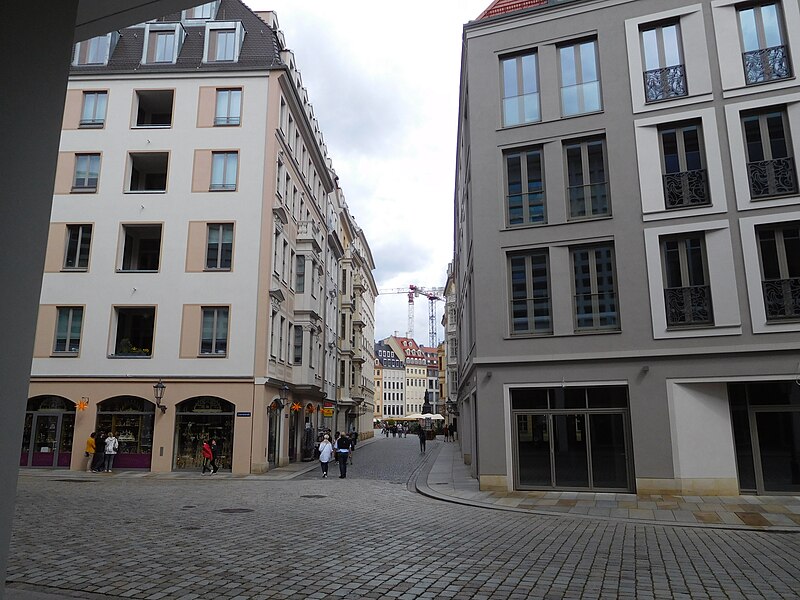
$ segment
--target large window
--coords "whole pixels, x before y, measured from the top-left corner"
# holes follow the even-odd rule
[[[659,133],[662,157],[662,174],[666,209],[683,208],[709,204],[711,200],[708,187],[708,180],[702,143],[702,132],[699,123],[688,123],[686,124],[673,124],[659,128]]]
[[[58,312],[56,333],[54,349],[54,353],[78,353],[80,348],[81,329],[82,325],[83,308],[79,307],[59,307]]]
[[[304,293],[305,289],[305,266],[306,260],[305,255],[297,255],[296,260],[296,274],[295,289],[296,293]]]
[[[643,28],[641,32],[644,74],[645,98],[647,102],[651,102],[684,96],[688,93],[679,27],[677,23],[670,23]]]
[[[612,246],[574,248],[571,252],[574,272],[575,310],[575,325],[576,331],[590,330],[619,329],[619,320],[614,269],[614,255]]]
[[[610,207],[608,195],[608,182],[605,155],[605,139],[590,139],[565,143],[564,147],[566,160],[568,191],[569,211],[569,219],[579,219],[606,216],[610,214]]]
[[[150,357],[153,350],[155,315],[155,307],[117,307],[116,312],[116,331],[113,354],[117,356],[134,357]]]
[[[210,31],[209,45],[208,50],[208,61],[233,61],[235,57],[235,45],[236,31],[233,29],[216,29]]]
[[[513,151],[505,154],[506,173],[506,204],[508,225],[517,225],[546,222],[542,151],[540,147],[518,151]]]
[[[127,192],[166,192],[169,154],[165,152],[142,152],[140,153],[129,153],[130,178]]]
[[[80,42],[76,48],[75,65],[95,65],[106,64],[109,59],[111,38],[107,35],[104,35]]]
[[[695,234],[690,236],[669,237],[662,240],[663,266],[664,273],[666,318],[668,327],[678,327],[700,325],[713,325],[713,316],[711,290],[708,280],[703,234]]]
[[[301,325],[295,325],[294,332],[293,355],[293,364],[297,365],[301,365],[303,360],[303,346],[304,330]]]
[[[101,158],[100,154],[77,154],[75,157],[75,168],[72,192],[96,192],[98,183]]]
[[[149,35],[147,57],[147,63],[174,63],[176,51],[175,45],[176,41],[176,35],[173,29],[168,31],[151,31]]]
[[[501,59],[501,67],[503,91],[503,126],[510,126],[539,121],[541,117],[539,100],[537,58],[536,52],[523,55]]]
[[[764,226],[757,228],[757,233],[760,255],[763,294],[768,321],[779,321],[789,319],[800,319],[800,223],[793,222],[779,225]]]
[[[107,103],[107,92],[103,91],[85,91],[83,95],[82,111],[79,126],[83,128],[100,127],[104,126]]]
[[[551,301],[549,288],[548,263],[548,256],[546,251],[540,251],[522,255],[512,255],[509,259],[511,290],[511,334],[548,333],[552,331],[551,318]]]
[[[746,84],[754,84],[791,77],[792,73],[791,65],[785,38],[779,2],[765,2],[753,5],[748,5],[738,10],[738,18],[743,54],[742,54]]]
[[[216,104],[214,125],[217,126],[239,125],[241,114],[241,97],[242,91],[239,87],[235,89],[218,89],[216,92]]]
[[[64,270],[84,270],[88,269],[89,256],[90,250],[92,231],[92,225],[86,224],[79,225],[67,225],[67,242],[64,263]]]
[[[224,356],[227,352],[228,330],[228,323],[229,309],[226,307],[204,307],[202,310],[202,327],[200,353],[202,355],[211,355]]]
[[[159,269],[162,230],[161,225],[123,225],[124,244],[119,271],[149,271],[153,272]]]
[[[600,75],[596,40],[588,40],[576,44],[560,47],[559,52],[561,79],[561,90],[562,112],[563,116],[569,116],[598,111],[602,109],[600,82]]]
[[[773,109],[755,113],[745,113],[742,118],[746,146],[747,166],[751,196],[753,200],[797,193],[798,188],[795,164],[792,149],[786,111]]]
[[[230,270],[232,263],[233,224],[229,223],[221,224],[215,223],[208,225],[207,238],[206,268],[210,270]]]
[[[214,152],[212,155],[212,167],[210,191],[232,191],[236,190],[238,162],[238,152]]]
[[[135,92],[137,105],[136,120],[136,127],[170,127],[172,122],[174,90],[138,90]]]

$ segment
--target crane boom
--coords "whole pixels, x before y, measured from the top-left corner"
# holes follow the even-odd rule
[[[407,294],[408,298],[408,319],[406,337],[410,339],[414,339],[414,302],[416,297],[421,295],[427,298],[429,302],[429,341],[430,347],[436,347],[437,343],[436,326],[436,316],[435,301],[445,301],[444,297],[440,295],[444,293],[444,288],[439,287],[435,288],[429,288],[418,286],[412,284],[405,288],[396,288],[380,289],[378,294]]]

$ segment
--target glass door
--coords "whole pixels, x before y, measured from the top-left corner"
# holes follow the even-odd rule
[[[560,487],[589,487],[589,475],[586,421],[586,414],[552,414],[553,449],[555,472],[555,486]]]
[[[611,488],[628,489],[630,485],[628,471],[628,455],[627,451],[625,415],[618,413],[589,414],[590,430],[590,445],[593,488]]]
[[[516,446],[518,470],[518,485],[525,487],[552,487],[550,438],[547,415],[516,414]]]
[[[755,416],[762,481],[762,489],[766,491],[800,493],[800,411],[782,411],[766,412],[756,411]]]
[[[33,418],[33,423],[32,427],[33,435],[33,446],[29,466],[38,467],[51,467],[55,466],[57,458],[57,453],[60,429],[60,415],[50,415],[36,414]]]

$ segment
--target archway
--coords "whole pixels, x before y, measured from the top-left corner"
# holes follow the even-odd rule
[[[151,467],[153,441],[153,433],[155,414],[155,404],[143,398],[134,396],[117,396],[105,400],[99,403],[96,424],[96,431],[106,433],[110,431],[115,433],[119,443],[118,453],[114,460],[114,468],[147,469]]]
[[[24,425],[20,462],[20,466],[31,467],[51,467],[69,468],[72,450],[76,408],[73,402],[60,396],[46,395],[32,398],[28,400]]]
[[[235,405],[221,398],[210,396],[199,396],[185,400],[177,405],[173,468],[177,470],[186,470],[199,469],[202,464],[202,444],[204,440],[216,440],[218,448],[217,463],[221,469],[231,469],[233,444]]]

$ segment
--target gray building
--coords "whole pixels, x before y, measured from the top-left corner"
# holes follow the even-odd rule
[[[800,7],[797,0],[740,3],[734,0],[544,0],[512,3],[499,0],[464,27],[455,198],[455,311],[458,324],[458,395],[462,452],[483,489],[556,489],[698,494],[796,493],[800,492],[800,197],[794,156],[800,154],[800,86],[794,76],[800,56]]]

